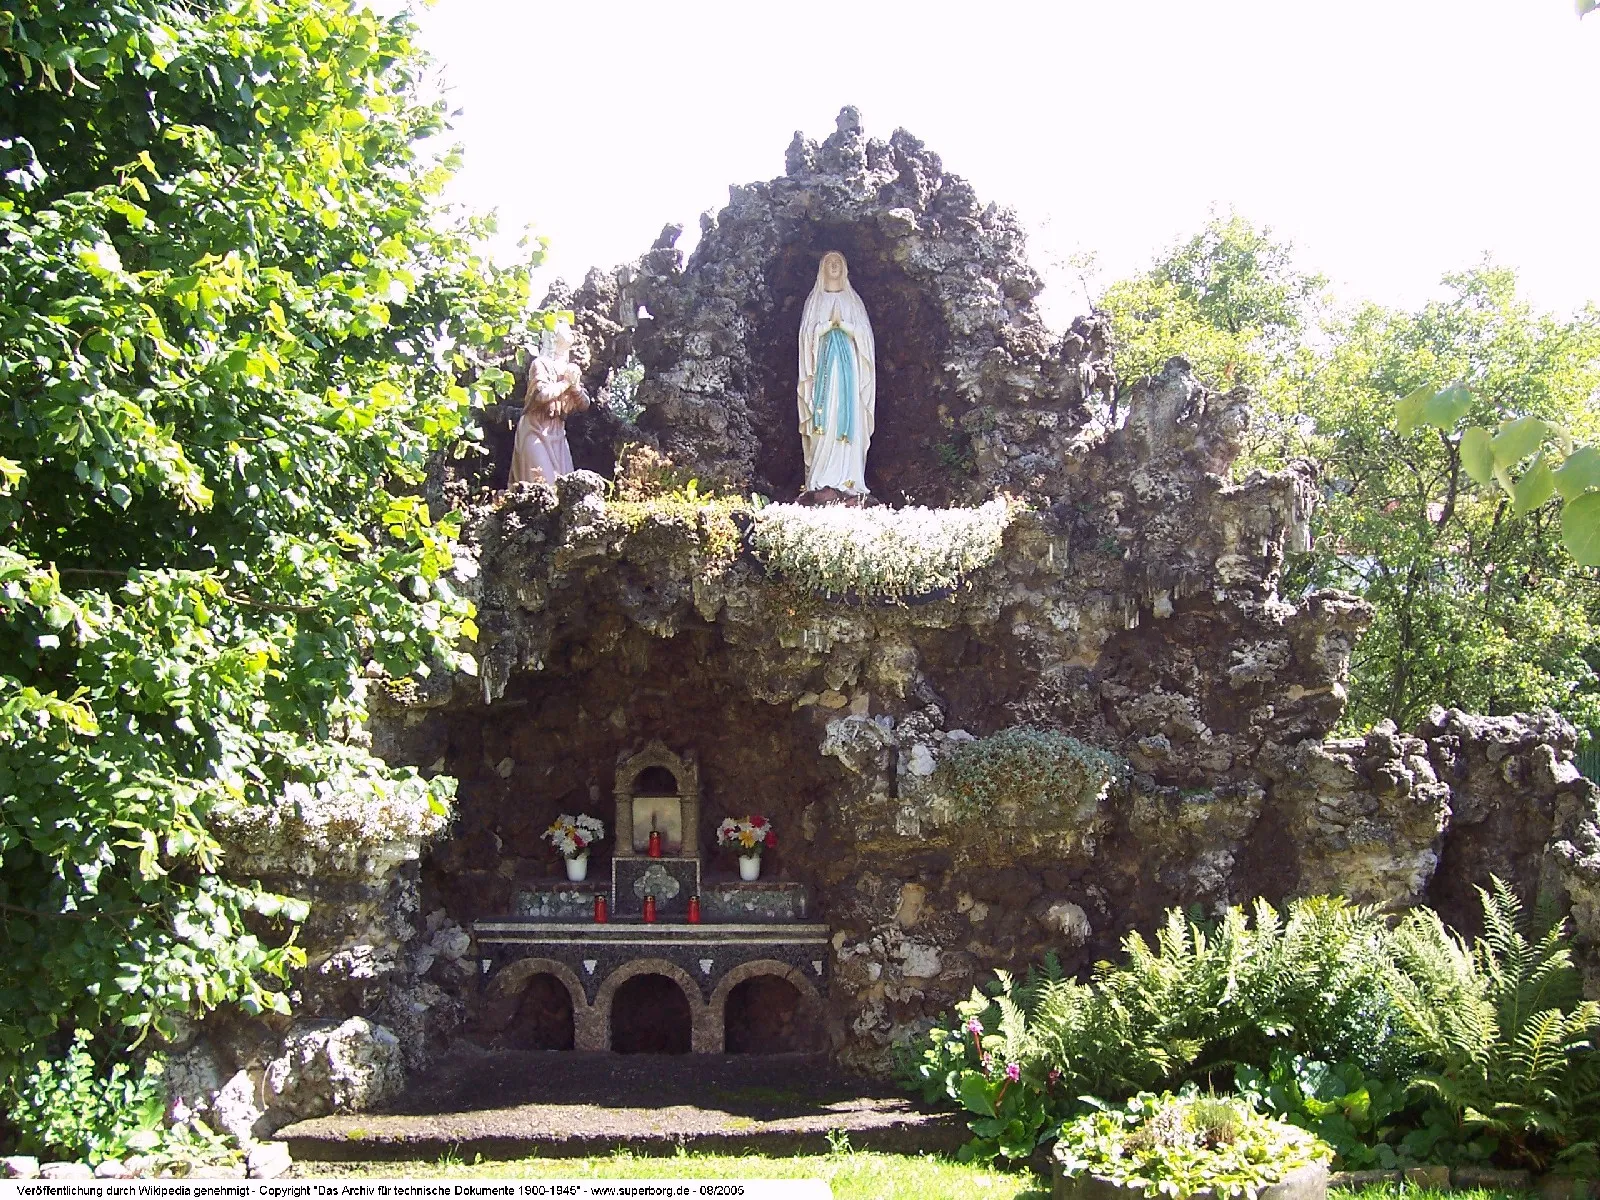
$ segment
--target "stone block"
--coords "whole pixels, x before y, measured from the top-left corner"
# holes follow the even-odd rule
[[[728,882],[706,885],[701,893],[702,920],[706,923],[778,923],[807,920],[810,909],[809,888],[798,882]]]
[[[37,1158],[31,1156],[13,1155],[0,1158],[0,1178],[13,1179],[32,1179],[40,1176],[40,1164]]]
[[[72,1161],[45,1162],[39,1169],[39,1178],[47,1180],[92,1180],[96,1177],[94,1171],[87,1163]]]
[[[592,920],[594,909],[594,896],[609,893],[609,885],[604,881],[591,882],[554,884],[527,888],[516,893],[513,902],[513,915],[539,920],[562,921]]]
[[[616,917],[637,917],[642,915],[644,896],[651,895],[655,897],[657,916],[663,919],[683,917],[687,912],[688,898],[701,893],[699,859],[689,858],[627,858],[613,859],[612,911]]]
[[[292,1160],[288,1146],[281,1142],[265,1142],[252,1147],[246,1158],[247,1177],[253,1179],[273,1179],[285,1174],[292,1168]]]

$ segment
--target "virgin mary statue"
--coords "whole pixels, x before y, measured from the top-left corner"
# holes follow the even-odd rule
[[[849,283],[845,256],[830,250],[820,261],[817,281],[806,302],[799,331],[799,418],[805,465],[805,493],[831,489],[848,496],[866,496],[865,462],[875,418],[875,347],[871,326],[862,299]]]

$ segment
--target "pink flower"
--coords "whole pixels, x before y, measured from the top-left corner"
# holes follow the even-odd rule
[[[1020,1065],[1014,1062],[1007,1064],[1005,1071],[1005,1077],[1010,1082],[1017,1082],[1020,1078]]]
[[[983,1027],[980,1020],[975,1016],[968,1020],[965,1027],[967,1032],[975,1036],[981,1035],[983,1031]]]
[[[1053,1067],[1049,1072],[1047,1078],[1048,1085],[1053,1087],[1060,1079],[1062,1073],[1060,1067]]]

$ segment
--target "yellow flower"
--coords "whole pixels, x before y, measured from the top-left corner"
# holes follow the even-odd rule
[[[752,848],[757,841],[754,831],[748,829],[740,833],[739,838],[740,844],[746,848]]]

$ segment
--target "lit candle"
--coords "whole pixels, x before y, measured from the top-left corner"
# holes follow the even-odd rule
[[[593,918],[595,923],[608,923],[608,909],[606,897],[602,894],[596,894],[594,904],[594,914]]]
[[[693,896],[688,899],[687,914],[687,922],[696,924],[700,923],[701,918],[700,901],[698,896]]]
[[[656,901],[653,895],[646,895],[643,901],[643,919],[645,923],[654,923],[656,920]]]
[[[651,830],[649,835],[648,844],[648,857],[654,858],[658,858],[662,857],[662,843],[660,833],[655,830]]]

